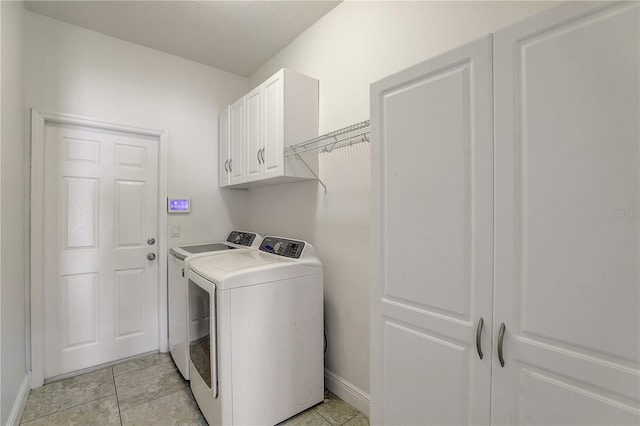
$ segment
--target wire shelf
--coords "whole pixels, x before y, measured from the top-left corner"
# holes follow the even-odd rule
[[[316,150],[320,152],[328,153],[338,148],[364,142],[370,142],[370,119],[311,139],[306,141],[285,147],[285,157],[294,156],[300,159],[303,154],[307,152]]]

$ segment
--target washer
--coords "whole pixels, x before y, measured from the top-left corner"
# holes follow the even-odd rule
[[[247,251],[221,256],[197,258],[190,263],[188,272],[189,302],[201,321],[191,323],[189,339],[191,389],[204,416],[210,425],[274,425],[323,401],[324,395],[323,330],[323,268],[312,246],[306,242],[271,236],[264,239],[258,251]]]
[[[169,252],[168,267],[169,343],[170,352],[177,367],[185,379],[189,380],[188,329],[187,322],[188,316],[187,293],[187,281],[186,272],[188,265],[191,260],[199,257],[223,254],[229,254],[233,252],[251,250],[257,250],[261,243],[263,238],[255,233],[240,231],[232,231],[225,242],[217,242],[170,248]]]

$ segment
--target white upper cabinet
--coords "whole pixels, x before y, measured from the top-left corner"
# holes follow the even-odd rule
[[[236,188],[247,188],[266,184],[283,183],[314,179],[318,171],[318,161],[317,152],[305,156],[305,160],[311,171],[300,161],[293,157],[284,158],[284,147],[318,136],[318,80],[286,69],[282,69],[250,92],[231,106],[230,118],[230,167],[231,171],[230,186]]]
[[[284,96],[284,72],[279,72],[267,80],[261,87],[264,100],[264,136],[262,150],[260,154],[262,162],[262,177],[266,178],[278,176],[283,174],[284,160],[283,152],[285,144],[284,141],[284,130],[285,122],[283,114]],[[295,141],[290,136],[287,145],[304,140],[305,138]],[[289,108],[287,119],[292,120],[291,104]],[[304,99],[300,98],[289,102],[303,103]],[[289,84],[296,84],[291,82],[291,77],[289,77]],[[310,137],[317,136],[317,129],[316,132]],[[315,101],[317,105],[317,96]]]
[[[230,107],[225,107],[219,117],[219,186],[224,187],[228,185],[230,180],[229,161],[230,160],[229,129]]]
[[[245,102],[244,98],[232,104],[229,108],[230,121],[229,132],[229,150],[231,154],[228,165],[230,173],[230,177],[229,181],[230,185],[240,184],[244,182],[246,178],[245,173],[245,128]]]
[[[568,2],[517,24],[384,79],[371,85],[372,169],[371,408],[371,424],[417,425],[474,424],[517,425],[639,425],[640,413],[640,2]]]
[[[246,162],[246,182],[254,181],[261,178],[262,173],[261,160],[260,156],[263,145],[263,116],[262,112],[263,106],[263,96],[262,88],[258,87],[244,97],[245,107],[245,130]]]

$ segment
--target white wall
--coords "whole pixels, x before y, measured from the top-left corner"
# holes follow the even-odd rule
[[[219,109],[245,94],[248,87],[246,78],[219,70],[168,54],[35,14],[26,12],[26,108],[36,108],[91,117],[100,120],[139,127],[168,131],[168,195],[191,196],[192,210],[190,215],[169,215],[168,228],[175,224],[181,225],[181,238],[171,238],[167,229],[168,247],[195,242],[202,242],[224,238],[237,222],[243,222],[245,194],[219,190],[217,183],[217,126]]]
[[[0,287],[1,314],[0,345],[0,424],[6,424],[16,402],[20,405],[21,389],[27,377],[26,355],[25,296],[26,288],[25,271],[27,263],[25,252],[25,200],[24,196],[25,184],[24,116],[24,83],[23,54],[24,4],[20,2],[11,2],[1,1],[0,5],[1,13],[1,72],[1,138],[0,177],[1,191],[0,234],[1,238]]]
[[[279,68],[286,67],[320,79],[320,132],[328,132],[369,118],[369,84],[395,72],[501,28],[554,5],[542,2],[343,2],[250,76],[250,84],[254,87]],[[317,249],[325,268],[325,321],[329,343],[326,367],[365,393],[369,393],[369,289],[370,161],[369,146],[363,144],[320,155],[320,176],[329,188],[325,196],[315,183],[293,184],[252,189],[249,193],[251,211],[260,213],[251,215],[249,228],[267,233],[308,239]],[[282,207],[275,210],[259,208],[266,201]]]

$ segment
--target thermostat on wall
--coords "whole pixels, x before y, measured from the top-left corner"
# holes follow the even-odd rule
[[[168,213],[190,213],[190,197],[181,197],[179,198],[169,198],[168,203]]]

